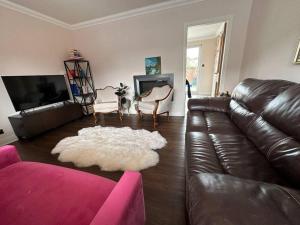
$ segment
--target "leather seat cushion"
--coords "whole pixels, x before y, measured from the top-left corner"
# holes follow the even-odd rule
[[[300,218],[300,209],[299,205],[300,199],[299,193],[293,190],[281,187],[277,185],[242,179],[226,175],[202,173],[192,176],[188,181],[188,209],[190,224],[195,225],[252,225],[256,224],[273,225],[294,225],[299,224]]]
[[[204,115],[204,112],[200,111],[189,111],[187,114],[187,126],[186,131],[200,131],[198,132],[205,131],[203,132],[207,131],[206,122]]]
[[[277,129],[267,122],[261,117],[259,117],[253,121],[251,125],[247,131],[247,136],[257,147],[261,151],[276,170],[280,173],[296,187],[300,187],[300,166],[299,162],[300,158],[300,143],[296,140]]]
[[[235,134],[241,134],[241,132],[237,126],[233,123],[227,113],[217,112],[205,112],[204,115],[206,121],[208,132],[208,133],[212,133]]]
[[[187,172],[188,176],[202,172],[219,173],[228,174],[243,178],[282,184],[286,183],[280,176],[271,166],[264,154],[257,149],[255,145],[236,127],[227,114],[219,112],[212,112],[190,111],[188,115],[188,132],[186,134],[186,150]]]
[[[242,178],[250,179],[280,184],[285,184],[285,183],[275,170],[271,167],[270,163],[262,153],[242,134],[238,135],[230,134],[209,134],[210,137],[214,146],[217,156],[222,166],[225,173]]]
[[[228,115],[228,114],[221,112],[213,112],[193,111],[189,111],[187,115],[187,131],[196,131],[212,133],[225,133],[240,134],[240,131],[231,120]]]
[[[223,169],[219,162],[212,142],[208,134],[204,132],[187,132],[186,135],[186,154],[187,168],[186,166],[187,173],[187,177],[193,174],[197,174],[201,172],[219,173],[223,173]]]

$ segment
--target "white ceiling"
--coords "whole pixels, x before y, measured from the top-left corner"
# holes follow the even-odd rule
[[[116,14],[121,13],[140,8],[146,7],[148,6],[165,2],[170,2],[170,0],[9,0],[9,1],[38,12],[48,16],[64,22],[68,24],[75,24],[83,22]]]
[[[220,23],[210,24],[207,24],[194,26],[188,27],[188,41],[192,41],[199,40],[207,39],[216,37],[223,28],[224,24],[224,22]]]

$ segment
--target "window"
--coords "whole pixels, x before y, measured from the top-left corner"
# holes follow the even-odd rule
[[[186,78],[190,83],[192,92],[197,92],[198,83],[199,67],[199,51],[200,51],[199,47],[190,47],[192,48],[187,48],[187,54],[186,61],[187,59],[186,66]]]

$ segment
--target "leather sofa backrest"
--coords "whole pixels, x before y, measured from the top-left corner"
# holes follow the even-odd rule
[[[265,156],[270,161],[271,165],[289,181],[294,186],[300,187],[300,109],[300,85],[287,81],[270,80],[266,81],[251,79],[247,79],[235,88],[230,105],[230,115],[233,121],[242,131]]]
[[[285,90],[291,86],[293,86],[295,83],[289,81],[279,80],[261,80],[249,78],[244,80],[238,85],[237,85],[232,94],[232,99],[236,100],[240,104],[247,108],[251,111],[257,113],[261,113],[267,104],[274,99],[277,95]]]
[[[276,97],[273,101],[268,104],[263,113],[263,118],[274,125],[279,128],[286,133],[300,141],[300,84],[296,84],[281,94]]]

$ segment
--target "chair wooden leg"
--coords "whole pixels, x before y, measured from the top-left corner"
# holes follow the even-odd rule
[[[97,123],[97,117],[96,112],[93,113],[94,119],[95,126]]]
[[[169,112],[167,112],[167,119],[169,122]]]

